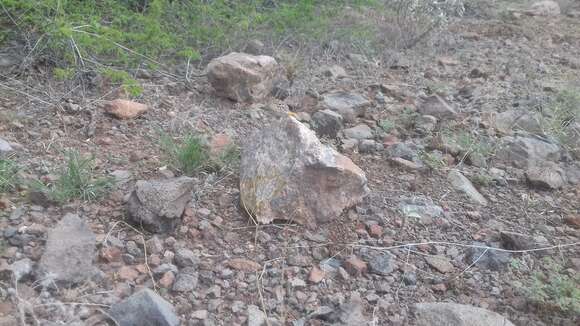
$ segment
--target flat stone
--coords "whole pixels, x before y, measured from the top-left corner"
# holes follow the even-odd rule
[[[124,300],[111,306],[109,313],[119,326],[176,326],[180,324],[179,318],[176,314],[172,305],[167,301],[150,289],[143,289]]]
[[[368,264],[369,272],[375,274],[385,276],[389,275],[394,271],[394,266],[393,259],[390,254],[386,253],[381,253],[370,256],[368,259]]]
[[[264,326],[266,325],[267,317],[265,313],[257,306],[253,305],[248,305],[247,310],[248,317],[248,321],[247,325],[250,326]]]
[[[198,276],[196,273],[190,272],[181,271],[177,276],[173,285],[172,290],[176,292],[190,292],[196,289],[198,284]]]
[[[478,247],[470,247],[467,252],[466,258],[468,264],[475,264],[477,267],[496,271],[504,269],[510,261],[511,255],[507,252],[496,250],[491,249],[487,250],[487,252],[485,248],[477,248],[480,247],[488,247],[485,243],[479,242],[474,242],[473,245]]]
[[[374,137],[372,129],[369,126],[365,124],[359,124],[357,126],[343,130],[343,133],[346,138],[357,139],[357,140],[370,139]]]
[[[544,165],[546,161],[556,162],[560,161],[561,153],[559,146],[539,137],[528,137],[518,136],[512,137],[508,136],[501,139],[498,150],[496,154],[496,158],[507,163],[519,168],[526,168]]]
[[[437,95],[433,95],[428,97],[421,102],[418,108],[419,113],[422,115],[427,115],[432,116],[438,119],[449,118],[456,117],[457,113],[453,107],[448,103],[444,99]]]
[[[451,170],[448,175],[448,180],[455,189],[462,192],[468,196],[471,200],[473,202],[483,206],[487,206],[487,199],[482,195],[479,192],[467,178],[457,170]]]
[[[567,182],[566,175],[565,171],[560,168],[557,164],[551,162],[547,162],[540,166],[536,166],[528,168],[525,173],[527,180],[531,185],[539,188],[556,189],[562,188]]]
[[[66,214],[55,227],[48,232],[46,247],[45,251],[41,258],[39,265],[39,279],[42,279],[45,284],[49,285],[53,282],[69,285],[88,281],[95,275],[96,271],[93,265],[96,252],[96,237],[89,227],[85,220],[74,214]]]
[[[447,258],[440,256],[426,256],[425,259],[428,264],[433,268],[438,271],[445,274],[451,272],[454,268],[454,267]]]
[[[13,148],[9,142],[1,138],[0,139],[0,158],[12,152],[13,150]]]
[[[343,127],[343,117],[339,114],[331,110],[325,109],[316,112],[312,117],[312,122],[313,128],[320,137],[336,138],[339,132]]]
[[[346,122],[354,122],[356,118],[365,115],[366,109],[371,103],[368,99],[357,93],[338,91],[334,91],[324,95],[320,104],[323,109],[328,109],[336,112],[340,114]]]
[[[514,326],[511,322],[502,316],[494,312],[480,308],[471,306],[452,303],[421,303],[415,305],[415,313],[417,326],[433,326],[437,325],[460,326]]]
[[[127,204],[129,218],[133,222],[144,227],[151,232],[168,232],[173,230],[180,221],[181,216],[187,204],[192,198],[192,194],[194,186],[194,179],[187,177],[181,177],[172,179],[152,181],[137,181],[135,189],[131,194]]]

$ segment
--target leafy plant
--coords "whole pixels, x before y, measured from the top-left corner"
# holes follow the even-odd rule
[[[441,157],[441,156],[435,153],[424,151],[420,151],[419,153],[419,157],[423,163],[433,170],[437,170],[442,168],[446,166],[445,162]]]
[[[63,81],[72,79],[75,75],[76,72],[74,68],[58,68],[58,67],[53,70],[53,72],[55,79]]]
[[[83,157],[78,151],[71,151],[66,154],[66,166],[59,171],[57,180],[53,183],[46,186],[39,184],[39,187],[44,188],[52,199],[62,203],[74,199],[79,199],[87,201],[94,200],[104,195],[107,191],[111,189],[114,183],[113,179],[108,177],[97,177],[94,162],[94,156]]]
[[[412,130],[416,126],[418,118],[419,118],[419,114],[411,108],[405,107],[400,115],[397,120],[405,130]]]
[[[4,159],[0,159],[0,193],[1,193],[13,190],[16,188],[18,167],[16,163],[12,160],[8,158]]]
[[[539,271],[534,273],[531,278],[527,279],[523,290],[531,301],[546,308],[555,308],[565,313],[576,315],[580,314],[580,275],[576,273],[570,276],[564,271],[563,266],[550,257],[543,258],[542,266],[546,269],[543,272]]]
[[[132,96],[139,96],[143,92],[143,88],[141,86],[138,81],[131,77],[127,72],[110,68],[106,68],[101,70],[101,72],[104,77],[109,79],[112,83],[119,84],[123,90]]]

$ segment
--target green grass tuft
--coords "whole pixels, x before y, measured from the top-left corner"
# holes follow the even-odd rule
[[[66,166],[61,170],[55,183],[47,186],[40,185],[48,194],[50,198],[61,203],[69,201],[73,199],[80,199],[84,201],[91,201],[100,198],[108,192],[114,186],[114,179],[107,177],[97,177],[94,164],[94,156],[83,157],[78,151],[71,151],[66,154]]]
[[[17,178],[18,167],[16,163],[12,160],[8,158],[4,159],[0,159],[0,193],[9,192],[7,191],[12,191],[16,188],[18,179]]]
[[[186,135],[182,140],[177,140],[166,134],[162,133],[160,139],[160,143],[167,156],[168,166],[186,175],[193,175],[198,172],[202,171],[209,172],[218,172],[231,169],[239,160],[239,151],[237,147],[233,145],[229,146],[216,155],[211,155],[206,141],[202,137],[194,135]]]

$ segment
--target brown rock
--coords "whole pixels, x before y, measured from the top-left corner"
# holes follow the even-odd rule
[[[207,78],[216,91],[218,95],[222,96],[237,102],[253,102],[264,98],[270,95],[276,84],[284,80],[283,71],[281,67],[274,58],[262,55],[258,56],[242,53],[233,52],[227,55],[215,59],[210,62],[207,69]]]
[[[159,281],[160,286],[164,288],[169,288],[173,285],[175,278],[175,276],[173,272],[171,271],[169,271],[165,273]]]
[[[372,237],[377,238],[381,238],[383,234],[383,229],[380,225],[376,224],[374,224],[369,227],[369,233]]]
[[[120,99],[116,99],[106,104],[105,108],[106,112],[114,116],[119,119],[131,119],[135,118],[149,110],[149,108],[147,105],[127,100]]]
[[[212,138],[210,142],[210,154],[214,157],[218,157],[224,153],[228,148],[228,147],[232,145],[232,141],[230,137],[226,134],[217,134],[212,137]]]
[[[453,270],[454,268],[455,267],[451,264],[447,258],[440,256],[428,256],[426,257],[425,258],[426,262],[433,268],[442,273],[447,273]]]
[[[134,268],[131,266],[124,266],[119,269],[119,270],[117,274],[120,279],[126,281],[133,281],[139,276],[139,272]]]
[[[254,272],[258,271],[262,269],[261,265],[253,261],[247,259],[241,258],[236,258],[228,261],[226,263],[227,266],[233,269],[242,271],[247,272]]]
[[[360,276],[368,271],[367,263],[363,261],[359,258],[355,256],[350,256],[344,263],[344,267],[347,272],[351,275],[354,276]]]
[[[107,247],[102,249],[101,250],[100,255],[102,259],[106,262],[110,263],[113,262],[117,262],[121,261],[121,254],[122,254],[121,250],[117,247]]]
[[[564,218],[564,222],[574,228],[579,229],[580,229],[580,215],[577,215],[573,216],[568,216]]]
[[[438,119],[449,118],[456,117],[457,113],[453,107],[444,99],[437,95],[432,95],[422,101],[421,105],[418,107],[418,111],[423,115],[427,115],[432,116]]]
[[[356,205],[368,194],[367,180],[364,172],[349,159],[330,147],[321,143],[314,132],[293,118],[285,117],[251,137],[242,151],[240,171],[240,193],[243,206],[259,223],[269,223],[275,220],[289,220],[312,227],[331,221],[340,216],[344,209]]]
[[[312,268],[309,274],[309,280],[310,282],[315,284],[319,283],[324,279],[326,275],[324,271],[323,271],[319,268],[315,266],[315,267]]]

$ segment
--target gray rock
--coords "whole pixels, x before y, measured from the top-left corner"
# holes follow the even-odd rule
[[[420,162],[419,155],[419,148],[416,144],[410,143],[396,143],[386,148],[386,152],[389,158],[402,158],[409,161],[416,162],[414,163]]]
[[[335,309],[328,307],[321,307],[309,316],[309,319],[315,319],[324,321],[334,326],[354,326],[356,325],[361,326],[368,325],[369,321],[364,314],[364,309],[362,301],[358,295],[354,294],[349,301],[339,306]]]
[[[179,318],[175,313],[173,306],[153,291],[149,289],[143,289],[124,300],[112,306],[109,313],[119,326],[176,326],[180,324]]]
[[[16,261],[9,266],[10,271],[11,270],[15,280],[18,281],[26,277],[31,274],[32,270],[32,262],[29,258],[26,258]]]
[[[266,324],[267,317],[265,313],[257,306],[253,305],[248,305],[247,309],[248,317],[248,326],[265,326]]]
[[[360,140],[367,139],[371,139],[374,137],[372,129],[367,125],[365,124],[359,124],[357,126],[343,130],[343,133],[346,138],[348,138]]]
[[[112,171],[110,174],[115,180],[118,184],[123,184],[127,182],[131,179],[131,172],[126,170],[114,170],[116,171]]]
[[[502,316],[494,312],[480,308],[471,306],[452,303],[421,303],[415,305],[415,313],[417,326],[432,326],[436,325],[447,326],[514,326],[511,322]]]
[[[362,153],[372,153],[377,151],[381,151],[384,148],[383,145],[371,139],[364,139],[359,142],[359,152]]]
[[[312,118],[312,122],[313,128],[319,136],[323,137],[336,138],[339,132],[343,127],[343,119],[341,115],[331,110],[326,109],[315,112]]]
[[[455,189],[462,192],[468,196],[471,200],[473,202],[483,206],[487,206],[487,199],[482,195],[479,192],[467,178],[457,170],[451,170],[448,175],[448,180]]]
[[[520,136],[510,137],[503,137],[502,139],[496,155],[498,159],[519,168],[525,168],[542,165],[546,161],[556,162],[560,160],[561,154],[559,146],[539,137],[524,137]]]
[[[399,204],[399,209],[405,217],[412,217],[420,219],[430,219],[437,218],[442,216],[444,212],[440,206],[433,204],[432,200],[424,197],[414,197],[410,198],[403,198]]]
[[[41,258],[39,265],[39,276],[43,281],[44,284],[50,285],[54,282],[66,285],[75,284],[87,281],[95,275],[96,270],[93,266],[93,262],[95,257],[96,243],[96,236],[91,230],[86,222],[77,215],[67,213],[55,227],[48,232],[46,247],[45,251]]]
[[[356,117],[365,115],[366,109],[371,103],[368,99],[357,93],[346,92],[342,91],[335,91],[324,95],[320,104],[322,108],[328,109],[336,112],[340,114],[346,122],[354,122]]]
[[[557,1],[547,0],[539,1],[534,3],[529,7],[531,8],[524,13],[535,16],[543,16],[547,17],[552,16],[557,16],[561,14],[560,6]]]
[[[501,243],[503,248],[510,250],[526,250],[531,249],[537,247],[534,238],[530,236],[515,232],[505,231],[500,231],[500,237]]]
[[[265,98],[271,94],[275,86],[285,79],[282,67],[278,64],[274,58],[262,55],[258,56],[242,53],[236,53],[234,52],[222,57],[217,58],[211,61],[207,68],[207,77],[209,81],[219,95],[238,102],[254,102]]]
[[[196,267],[201,263],[201,259],[192,251],[188,249],[182,248],[183,249],[179,249],[175,252],[175,256],[174,258],[176,263],[180,268],[189,267]]]
[[[194,179],[187,177],[179,177],[181,178],[153,181],[137,181],[135,189],[131,194],[127,204],[129,217],[131,221],[146,228],[152,232],[168,232],[173,230],[179,222],[186,205],[192,198],[192,193],[194,186]]]
[[[538,112],[530,112],[523,110],[511,109],[497,114],[494,119],[493,124],[496,130],[504,134],[509,135],[513,134],[514,131],[521,130],[533,133],[542,133],[543,131],[540,121],[542,121],[542,115]]]
[[[468,264],[474,264],[478,267],[491,270],[500,270],[506,267],[509,262],[511,257],[509,253],[507,252],[495,250],[487,250],[487,252],[485,248],[479,248],[488,246],[484,243],[479,242],[475,242],[471,244],[478,247],[470,247],[467,252],[466,256]]]
[[[176,292],[188,292],[192,291],[197,288],[198,282],[198,275],[192,271],[186,270],[187,271],[182,271],[178,273],[175,281],[173,284],[172,290]]]
[[[337,79],[347,77],[348,75],[345,70],[345,69],[340,66],[336,65],[333,65],[329,66],[323,66],[321,69],[322,73],[324,76]]]
[[[529,183],[533,186],[541,188],[556,189],[562,188],[567,182],[566,175],[565,171],[560,168],[557,164],[550,162],[546,162],[540,166],[536,166],[530,167],[526,170],[525,175]]]
[[[246,45],[245,50],[246,53],[254,55],[258,55],[263,54],[265,46],[263,42],[259,40],[255,39],[254,40],[250,40]]]
[[[242,151],[240,169],[240,196],[245,209],[261,223],[269,223],[276,219],[287,220],[311,226],[330,221],[340,215],[345,208],[356,205],[368,194],[367,181],[364,172],[349,159],[327,146],[321,143],[313,132],[292,117],[282,117],[280,120],[261,130],[249,138]]]
[[[0,68],[10,68],[10,67],[18,65],[20,63],[20,59],[15,55],[10,54],[0,53]]]
[[[13,150],[13,149],[10,143],[7,141],[1,138],[0,139],[0,157],[4,156],[12,152]]]
[[[450,118],[455,117],[457,113],[454,108],[438,95],[435,95],[428,97],[422,101],[418,108],[419,113],[422,115],[427,115],[432,116],[438,119]]]
[[[390,254],[386,253],[381,253],[370,256],[368,259],[368,264],[369,272],[375,274],[384,276],[389,275],[393,272],[394,266],[392,258]]]

